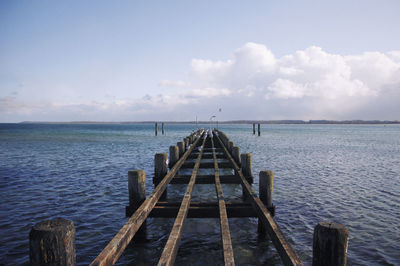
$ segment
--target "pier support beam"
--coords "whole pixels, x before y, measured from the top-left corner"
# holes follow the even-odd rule
[[[258,136],[260,136],[261,132],[261,127],[259,122],[258,124]]]
[[[268,171],[264,170],[259,172],[259,197],[260,199],[268,209],[272,216],[274,216],[275,212],[275,206],[274,206],[272,201],[273,197],[273,183],[274,175],[272,171]],[[263,235],[267,232],[265,227],[262,223],[260,219],[258,222],[258,232]]]
[[[348,229],[343,225],[337,223],[325,222],[321,222],[316,225],[314,230],[313,243],[313,259],[312,266],[326,265],[327,266],[346,265],[347,261],[347,257],[348,233]]]
[[[181,158],[185,151],[185,146],[184,142],[177,142],[177,144],[179,151],[179,158]]]
[[[241,154],[240,158],[241,162],[242,172],[244,177],[249,180],[252,180],[252,157],[250,153],[243,153],[245,154]],[[245,193],[243,187],[243,199],[246,200],[248,196]]]
[[[158,124],[156,121],[155,126],[155,136],[159,135],[158,134]]]
[[[168,154],[164,153],[158,153],[155,155],[154,182],[155,186],[157,186],[165,176],[167,174],[168,170]],[[161,195],[160,200],[166,200],[167,196],[167,189],[165,189],[164,193]]]
[[[46,220],[36,224],[32,228],[29,235],[30,257],[30,265],[76,265],[75,238],[75,229],[72,221],[61,218],[57,218],[52,220]]]
[[[146,199],[146,192],[145,185],[146,179],[144,170],[130,170],[128,173],[128,178],[129,200],[129,205],[126,211],[128,217],[128,213],[134,213]],[[139,229],[134,238],[136,240],[142,240],[146,238],[146,220]]]
[[[170,146],[169,149],[169,168],[172,168],[179,159],[179,148],[176,146]]]

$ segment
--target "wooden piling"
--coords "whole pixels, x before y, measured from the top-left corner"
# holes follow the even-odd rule
[[[231,141],[229,141],[228,144],[228,149],[231,154],[232,154],[234,143]]]
[[[164,123],[162,123],[162,135],[166,134],[165,133],[164,127]]]
[[[185,150],[186,151],[189,146],[189,141],[190,143],[189,138],[190,137],[186,137],[185,139],[184,137],[184,142],[185,146],[184,144]]]
[[[255,123],[253,123],[253,134],[254,136],[256,131],[255,127]]]
[[[155,126],[155,136],[159,135],[158,134],[158,124],[156,121]]]
[[[240,147],[236,146],[234,146],[232,150],[232,156],[236,162],[239,166],[241,165],[240,160]]]
[[[264,170],[259,172],[259,197],[260,199],[264,204],[270,212],[273,217],[274,215],[274,207],[272,202],[273,188],[273,183],[274,175],[272,171],[268,171]],[[264,225],[262,223],[260,219],[259,218],[258,225],[258,231],[261,235],[266,233],[266,229]]]
[[[32,228],[29,235],[30,257],[30,265],[76,265],[75,240],[75,229],[72,221],[61,218],[57,218],[52,220],[46,220],[36,224]]]
[[[325,222],[321,222],[316,225],[314,230],[313,243],[313,261],[312,265],[315,266],[324,265],[328,266],[339,265],[346,265],[347,261],[346,255],[347,251],[348,239],[348,229],[343,225],[337,223]]]
[[[129,201],[129,207],[131,213],[137,210],[140,206],[146,199],[146,192],[145,185],[146,179],[144,170],[130,170],[128,173],[128,179]],[[146,220],[142,225],[135,236],[135,240],[141,240],[146,238]]]
[[[240,158],[241,162],[241,167],[243,175],[247,180],[252,180],[252,157],[250,153],[243,153],[245,154],[241,154]],[[247,200],[247,196],[245,192],[243,187],[242,186],[243,194],[243,199],[246,200]]]
[[[177,144],[179,151],[179,158],[182,157],[183,153],[184,155],[185,150],[185,146],[184,142],[177,142]]]
[[[260,136],[261,132],[261,127],[259,122],[258,124],[258,136]]]
[[[156,187],[166,175],[168,172],[168,154],[164,153],[158,153],[156,154],[155,155],[155,160],[154,164],[155,168],[154,173],[154,183]],[[167,196],[167,189],[165,189],[165,190],[161,197],[160,196],[160,200],[166,200]]]
[[[176,146],[170,146],[169,149],[169,168],[172,168],[179,159],[179,148]]]

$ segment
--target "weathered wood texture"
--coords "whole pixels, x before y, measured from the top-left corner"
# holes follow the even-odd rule
[[[217,159],[215,152],[213,149],[213,154],[215,182],[216,191],[218,200],[220,220],[221,234],[222,242],[223,246],[224,262],[225,265],[235,265],[232,245],[230,232],[226,206],[223,193],[222,188],[220,181],[219,174]],[[212,137],[211,140],[212,148],[214,148],[214,142]]]
[[[219,218],[219,205],[215,202],[209,203],[195,202],[191,202],[188,213],[187,218]],[[226,202],[226,206],[227,214],[228,218],[258,217],[256,212],[252,207],[250,203]],[[176,218],[180,207],[181,202],[158,202],[151,212],[148,217],[167,218]],[[128,205],[125,212],[129,218],[135,211],[134,209],[130,209]]]
[[[195,186],[195,181],[200,164],[201,159],[206,140],[206,138],[204,138],[202,143],[202,147],[199,155],[195,165],[193,171],[191,178],[186,190],[176,219],[175,220],[173,227],[158,263],[159,266],[163,265],[173,265],[175,261],[176,256],[179,246],[179,244],[182,233],[183,226],[185,222],[188,212],[192,195],[194,184]]]
[[[182,156],[185,152],[185,145],[183,141],[181,142],[177,142],[177,144],[179,151],[179,157],[183,157]]]
[[[169,168],[172,168],[179,159],[179,148],[176,146],[170,146],[169,149]]]
[[[233,164],[235,169],[238,173],[241,179],[242,186],[243,186],[246,194],[248,194],[250,202],[257,213],[260,220],[264,223],[268,233],[284,264],[287,265],[303,265],[303,264],[297,255],[295,251],[288,242],[272,217],[266,207],[257,196],[253,190],[251,186],[246,180],[242,172],[234,161],[232,157],[224,146],[225,153],[230,160]],[[217,135],[218,142],[220,142],[223,147],[222,142]]]
[[[235,161],[239,167],[241,166],[240,153],[240,147],[236,146],[234,146],[232,150],[232,155]]]
[[[272,202],[273,188],[273,181],[274,175],[272,171],[268,171],[264,170],[259,172],[259,197],[260,199],[264,204],[270,212],[273,217],[275,212],[274,210],[274,206]],[[261,235],[266,233],[266,229],[264,225],[260,219],[258,221],[258,231]],[[273,210],[272,212],[270,211]]]
[[[183,163],[195,147],[194,144],[180,159],[170,171],[138,209],[131,217],[97,257],[92,261],[91,265],[113,265],[121,255],[140,227],[146,219],[171,180],[177,173]],[[198,136],[202,135],[204,131],[198,132]],[[195,145],[200,139],[201,138],[196,138]]]
[[[128,179],[129,201],[129,205],[127,207],[132,213],[138,209],[140,205],[144,202],[146,197],[146,193],[145,186],[146,178],[144,170],[130,170],[128,173]],[[135,236],[135,240],[142,240],[146,238],[146,221],[144,221]]]
[[[220,180],[221,184],[241,184],[239,175],[220,175]],[[196,179],[196,184],[214,184],[215,180],[214,175],[198,175]],[[188,184],[190,180],[190,175],[177,175],[171,180],[170,184]],[[249,178],[249,179],[246,180],[251,184],[253,180]]]
[[[346,257],[348,241],[348,229],[343,225],[335,223],[327,222],[321,222],[317,224],[314,230],[313,243],[313,259],[312,266],[337,266],[346,265],[347,259]]]
[[[33,226],[29,235],[30,257],[30,265],[76,265],[75,242],[75,229],[72,221],[61,218],[55,218],[57,219],[43,221]]]
[[[157,153],[156,155],[155,153],[154,166],[154,183],[156,187],[162,179],[167,175],[168,171],[168,154],[164,153]],[[167,197],[167,187],[160,198],[161,200],[165,200]]]

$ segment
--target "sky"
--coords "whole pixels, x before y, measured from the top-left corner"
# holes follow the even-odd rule
[[[400,120],[400,1],[381,0],[329,1],[130,1],[39,1],[1,0],[0,5],[0,122],[43,121],[179,121],[209,120],[214,114],[219,121],[230,120],[330,119],[335,120]]]

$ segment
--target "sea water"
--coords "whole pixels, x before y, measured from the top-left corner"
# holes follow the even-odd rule
[[[72,220],[76,229],[76,249],[78,265],[87,265],[97,256],[127,220],[124,207],[128,204],[127,173],[130,169],[144,169],[147,177],[146,188],[148,196],[153,189],[154,153],[168,152],[170,145],[174,145],[196,129],[196,125],[180,125],[166,124],[166,135],[154,136],[154,124],[58,124],[0,124],[0,263],[7,265],[21,265],[29,263],[29,231],[34,224],[46,219],[61,217]],[[253,159],[254,190],[258,191],[258,174],[260,170],[273,170],[275,175],[273,200],[276,207],[275,219],[286,237],[306,265],[311,264],[313,229],[319,221],[332,221],[346,225],[349,231],[348,265],[400,265],[400,125],[262,125],[261,137],[252,134],[252,125],[218,125],[243,152],[252,153]],[[176,261],[176,265],[222,265],[223,260],[218,219],[187,219]],[[270,239],[257,237],[257,218],[231,218],[229,221],[235,260],[238,265],[282,265],[280,259]],[[140,243],[130,243],[117,264],[153,265],[157,263],[175,219],[149,218],[147,222],[147,241]],[[216,201],[214,185],[196,185],[193,194],[193,201]],[[187,185],[168,185],[168,199],[180,201]],[[242,191],[238,185],[223,185],[223,191],[228,200],[240,199]]]

